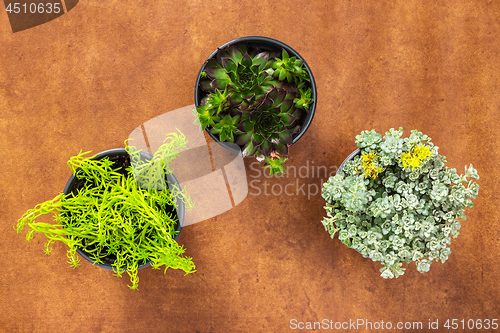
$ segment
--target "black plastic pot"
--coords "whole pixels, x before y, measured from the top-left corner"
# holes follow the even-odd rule
[[[118,148],[101,152],[92,159],[98,160],[107,156],[109,160],[114,162],[114,167],[118,168],[123,167],[121,170],[124,175],[125,173],[125,167],[130,166],[130,160],[129,155],[124,148]],[[177,198],[176,205],[176,209],[170,206],[165,208],[171,211],[174,217],[178,216],[178,223],[176,224],[174,229],[179,232],[174,239],[178,239],[184,223],[185,215],[185,205],[183,201]],[[85,181],[77,178],[73,175],[71,175],[65,187],[64,192],[65,195],[71,193],[77,195],[78,190],[83,186]],[[83,249],[77,249],[77,251],[82,257],[96,266],[109,270],[113,270],[112,264],[114,263],[114,259],[110,257],[103,258],[103,264],[95,263]],[[180,189],[180,185],[174,174],[166,174],[166,179],[167,183],[176,186]],[[141,159],[148,160],[152,159],[153,156],[144,152],[141,152]],[[148,261],[140,264],[138,268],[140,269],[150,265],[152,261]]]
[[[347,157],[338,168],[337,172],[341,172],[343,169],[345,164],[349,161],[353,159],[354,159],[354,157],[361,154],[361,150],[362,149],[358,148]],[[361,254],[361,252],[354,248],[351,249],[353,249],[357,252]],[[332,201],[330,204],[334,205],[333,204],[336,202]]]
[[[317,92],[315,80],[311,70],[305,60],[301,57],[299,53],[283,42],[268,37],[256,36],[245,36],[230,41],[217,48],[206,60],[199,72],[196,80],[194,97],[196,107],[199,107],[203,98],[207,95],[199,86],[202,72],[207,61],[215,57],[219,49],[223,49],[231,45],[245,42],[250,46],[259,48],[263,51],[277,51],[281,52],[282,48],[286,50],[290,57],[295,57],[302,60],[303,64],[310,79],[310,85],[312,92],[313,103],[309,105],[307,115],[304,119],[300,132],[293,136],[292,145],[296,143],[305,133],[309,127],[313,119],[315,112],[317,101]],[[237,154],[241,154],[241,150],[236,144],[220,141],[217,135],[210,133],[210,129],[208,127],[206,131],[217,143],[229,150]]]

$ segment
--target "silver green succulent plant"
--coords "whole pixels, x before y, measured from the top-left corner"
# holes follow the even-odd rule
[[[478,194],[479,185],[471,179],[480,179],[472,164],[465,168],[465,174],[459,176],[455,170],[445,166],[446,158],[438,153],[438,147],[434,145],[429,137],[414,129],[408,138],[402,138],[403,128],[397,130],[391,129],[383,136],[373,130],[363,132],[356,137],[356,142],[361,151],[353,159],[346,162],[342,170],[323,184],[322,194],[327,203],[325,207],[327,215],[322,222],[332,238],[338,231],[338,238],[349,247],[354,248],[364,256],[382,262],[381,276],[385,278],[394,278],[404,274],[403,262],[409,263],[415,260],[418,272],[424,273],[428,271],[433,260],[445,262],[451,253],[450,247],[451,239],[458,236],[462,221],[467,219],[463,211],[467,207],[473,207],[472,199]]]

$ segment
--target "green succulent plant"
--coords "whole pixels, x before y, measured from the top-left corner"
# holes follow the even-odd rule
[[[301,60],[290,56],[285,49],[280,52],[266,51],[240,43],[218,50],[216,56],[205,63],[199,86],[206,94],[194,112],[202,130],[209,129],[212,134],[219,135],[219,140],[237,144],[241,147],[243,156],[255,156],[260,161],[265,161],[272,172],[279,175],[286,170],[281,165],[287,161],[288,149],[293,140],[293,136],[299,132],[310,105],[314,102],[312,98],[312,90],[309,83],[310,80]]]
[[[344,244],[357,250],[365,257],[382,262],[383,266],[380,270],[383,278],[395,278],[405,273],[401,263],[415,261],[418,271],[423,273],[428,271],[433,260],[445,262],[451,253],[450,247],[451,239],[458,236],[461,225],[460,220],[465,220],[464,208],[473,206],[472,200],[478,195],[479,185],[472,180],[480,178],[472,165],[466,166],[464,175],[458,175],[456,170],[445,166],[445,157],[440,155],[429,137],[415,130],[406,138],[402,138],[403,128],[397,130],[391,129],[383,136],[373,130],[363,132],[355,138],[361,152],[352,159],[346,162],[342,170],[328,180],[323,186],[322,194],[327,202],[325,207],[327,215],[322,221],[325,228],[332,237],[338,232],[338,237]]]

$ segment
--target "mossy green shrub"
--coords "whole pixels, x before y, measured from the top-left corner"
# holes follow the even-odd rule
[[[353,159],[346,162],[342,170],[323,184],[323,196],[327,202],[325,208],[328,216],[323,219],[323,225],[332,237],[338,232],[338,238],[349,247],[354,248],[364,256],[382,263],[381,273],[383,278],[395,278],[405,273],[401,263],[415,261],[419,272],[427,272],[433,260],[445,262],[451,253],[450,247],[451,239],[458,236],[462,221],[466,219],[464,212],[465,207],[473,207],[472,199],[478,194],[479,185],[471,179],[480,179],[472,165],[465,167],[465,175],[458,175],[456,170],[445,166],[446,158],[438,153],[438,147],[434,145],[429,137],[416,130],[412,131],[409,137],[403,138],[403,128],[397,130],[391,129],[383,136],[373,130],[363,132],[356,137],[356,142],[361,151]]]
[[[176,207],[180,203],[192,206],[190,199],[180,187],[166,182],[166,175],[172,172],[168,164],[186,147],[186,140],[183,134],[170,133],[156,153],[148,158],[143,158],[146,154],[126,144],[125,153],[127,162],[119,166],[107,156],[96,160],[95,156],[87,157],[88,153],[81,153],[69,159],[68,164],[79,185],[67,194],[61,193],[51,200],[46,201],[27,211],[18,221],[15,228],[19,234],[27,224],[29,228],[27,236],[28,241],[33,238],[35,232],[46,235],[45,253],[50,255],[52,243],[59,241],[70,247],[67,251],[68,263],[74,267],[78,267],[80,259],[76,249],[82,250],[95,264],[111,263],[112,270],[120,277],[125,271],[129,275],[132,289],[137,289],[139,280],[137,273],[139,266],[149,262],[153,268],[173,268],[185,270],[186,274],[196,271],[192,258],[184,256],[185,249],[175,241],[177,220]],[[52,214],[55,223],[38,222],[46,214]]]

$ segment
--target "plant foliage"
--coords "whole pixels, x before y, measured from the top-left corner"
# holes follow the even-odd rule
[[[383,136],[373,130],[363,132],[356,137],[356,142],[362,152],[346,163],[343,169],[323,185],[323,196],[327,202],[325,208],[328,216],[323,219],[323,225],[332,237],[338,232],[338,237],[344,244],[359,251],[363,256],[383,263],[382,278],[393,278],[404,274],[402,263],[415,261],[419,272],[427,272],[433,260],[445,262],[451,253],[449,246],[452,238],[458,236],[461,225],[460,220],[465,220],[464,208],[473,206],[472,200],[478,195],[479,185],[471,179],[480,179],[472,164],[465,168],[465,175],[458,175],[456,170],[445,166],[445,157],[440,155],[429,137],[413,129],[409,138],[402,138],[403,128],[398,130],[391,129]]]
[[[299,132],[304,118],[308,111],[309,105],[313,103],[312,92],[309,83],[310,79],[300,59],[291,56],[283,49],[281,53],[264,51],[241,42],[218,50],[216,56],[205,63],[199,87],[208,94],[202,99],[201,106],[194,111],[202,130],[209,128],[211,133],[219,136],[220,141],[235,143],[242,147],[243,156],[256,156],[259,161],[265,160],[270,169],[278,175],[285,171],[281,165],[286,162],[288,155],[288,148],[292,144],[293,136]]]
[[[170,133],[150,161],[141,157],[141,151],[127,145],[128,161],[122,166],[118,166],[106,156],[101,159],[86,156],[88,152],[70,158],[68,165],[80,184],[79,188],[67,194],[61,194],[27,211],[18,221],[15,228],[19,234],[27,224],[30,228],[26,240],[31,241],[35,232],[46,235],[45,253],[50,255],[52,242],[60,241],[70,247],[67,251],[68,263],[75,268],[80,264],[76,249],[81,249],[97,264],[103,264],[105,260],[111,260],[113,270],[118,277],[126,270],[132,284],[130,289],[137,289],[139,280],[137,272],[140,265],[150,261],[153,268],[165,267],[165,272],[169,267],[181,269],[188,273],[194,272],[195,267],[191,258],[183,255],[185,251],[174,239],[177,233],[174,226],[179,222],[175,210],[178,198],[192,207],[190,199],[181,189],[165,183],[166,173],[172,173],[169,164],[186,146],[186,140],[183,134]],[[55,224],[36,221],[45,214],[54,214]]]

